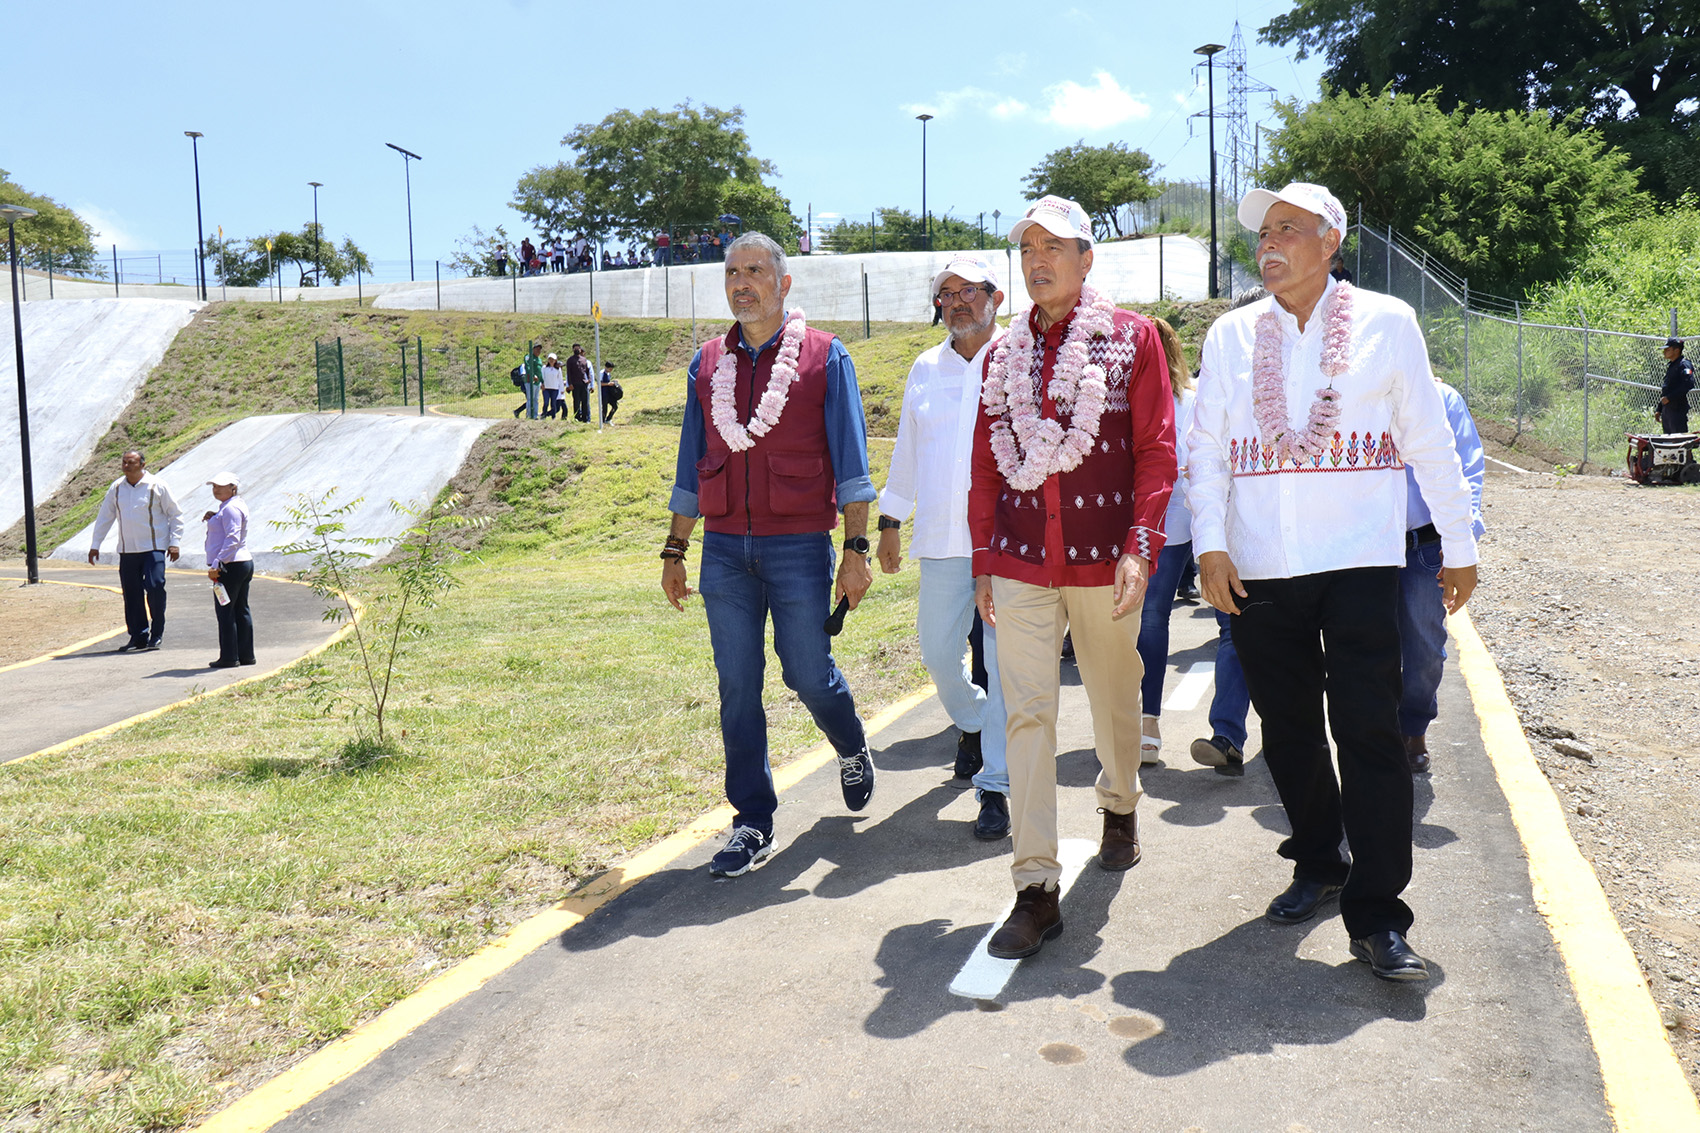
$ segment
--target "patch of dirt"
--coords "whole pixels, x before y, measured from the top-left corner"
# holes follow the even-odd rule
[[[118,593],[87,587],[46,583],[35,585],[8,582],[0,584],[0,665],[15,664],[124,626],[122,598]]]
[[[1592,865],[1633,948],[1691,1085],[1700,1093],[1700,751],[1700,605],[1695,599],[1700,533],[1700,489],[1640,487],[1624,478],[1495,472],[1491,464],[1486,487],[1480,587],[1468,608],[1496,660],[1537,759],[1566,810],[1572,835]]]

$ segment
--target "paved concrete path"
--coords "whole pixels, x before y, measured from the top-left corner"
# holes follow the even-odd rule
[[[1528,868],[1455,665],[1441,691],[1442,717],[1430,734],[1436,772],[1418,779],[1413,942],[1433,963],[1428,985],[1383,984],[1349,957],[1337,912],[1300,927],[1268,924],[1261,912],[1290,875],[1275,849],[1286,822],[1261,758],[1238,780],[1192,764],[1186,744],[1207,729],[1209,687],[1191,704],[1177,676],[1214,656],[1210,611],[1178,607],[1175,616],[1164,766],[1147,769],[1141,815],[1144,862],[1119,876],[1087,863],[1063,901],[1065,934],[1018,967],[996,994],[966,999],[949,991],[1011,899],[1008,847],[972,839],[973,797],[947,785],[955,735],[935,698],[906,714],[876,739],[881,779],[868,813],[847,814],[830,764],[784,795],[778,821],[779,851],[764,869],[733,881],[711,881],[705,868],[719,841],[702,844],[446,1010],[274,1126],[286,1130],[899,1130],[1155,1130],[1194,1133],[1333,1133],[1339,1131],[1610,1130],[1597,1061],[1553,940],[1533,907]],[[1091,788],[1096,768],[1083,692],[1067,666],[1059,765],[1062,836],[1090,854],[1100,829]]]
[[[272,672],[293,662],[329,639],[338,625],[321,620],[325,603],[307,587],[257,574],[252,585],[250,603],[256,625],[256,666],[214,671],[205,666],[218,656],[217,627],[206,572],[168,569],[166,633],[159,651],[121,655],[115,650],[128,639],[124,632],[70,653],[0,673],[0,763],[7,762],[206,691]],[[41,565],[42,580],[119,588],[115,557],[101,566]],[[0,580],[15,583],[27,578],[21,564],[7,564],[0,568]],[[122,597],[116,591],[109,596],[115,630],[124,627]]]

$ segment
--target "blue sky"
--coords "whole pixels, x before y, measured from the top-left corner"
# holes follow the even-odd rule
[[[474,224],[520,226],[508,204],[515,179],[529,167],[568,158],[561,136],[620,107],[670,106],[682,100],[743,109],[754,152],[774,162],[796,211],[861,216],[878,205],[920,209],[920,111],[938,115],[927,127],[929,209],[964,216],[1022,208],[1022,176],[1049,150],[1076,142],[1121,141],[1148,152],[1171,178],[1207,176],[1206,122],[1187,118],[1206,104],[1196,45],[1228,41],[1237,19],[1245,36],[1249,73],[1285,97],[1314,98],[1322,63],[1257,43],[1256,29],[1291,7],[1289,0],[1085,3],[1072,7],[1012,3],[815,5],[587,4],[539,0],[190,3],[59,0],[7,25],[9,102],[0,159],[15,181],[74,207],[122,249],[191,249],[195,224],[189,129],[199,130],[205,224],[234,236],[299,225],[312,217],[312,180],[320,181],[320,216],[331,238],[351,235],[378,261],[407,258],[402,159],[383,144],[392,141],[423,156],[412,168],[414,243],[423,276]],[[1252,121],[1269,118],[1266,95],[1251,101]],[[1217,69],[1218,105],[1227,84]]]

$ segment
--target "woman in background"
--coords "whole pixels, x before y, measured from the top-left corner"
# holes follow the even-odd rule
[[[233,473],[222,472],[209,481],[219,506],[203,516],[207,526],[205,547],[209,578],[215,585],[215,613],[218,623],[219,657],[207,667],[217,669],[256,664],[252,619],[249,604],[249,593],[253,570],[252,555],[247,546],[249,515],[246,505],[239,497],[239,480]],[[223,591],[222,601],[218,591],[220,585]]]

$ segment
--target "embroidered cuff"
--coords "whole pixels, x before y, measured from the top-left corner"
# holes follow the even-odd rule
[[[1153,562],[1163,542],[1163,532],[1137,525],[1132,529],[1121,553],[1143,558],[1149,563]]]

